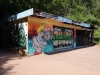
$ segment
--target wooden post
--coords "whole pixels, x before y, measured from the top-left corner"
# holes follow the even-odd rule
[[[76,46],[76,29],[74,29],[74,49]]]

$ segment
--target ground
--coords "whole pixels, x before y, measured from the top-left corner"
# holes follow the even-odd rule
[[[90,47],[74,50],[61,53],[54,54],[50,55],[43,54],[27,57],[26,55],[25,57],[21,56],[18,54],[12,52],[2,51],[2,48],[0,51],[0,75],[100,75],[100,46],[97,45],[95,46]]]

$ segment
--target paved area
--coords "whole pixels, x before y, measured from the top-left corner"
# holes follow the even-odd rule
[[[61,53],[59,53],[51,55],[42,54],[34,56],[27,57],[23,57],[18,54],[17,54],[10,52],[4,51],[0,51],[0,75],[100,75],[100,46],[97,46],[96,44],[96,46],[85,48],[75,50]]]

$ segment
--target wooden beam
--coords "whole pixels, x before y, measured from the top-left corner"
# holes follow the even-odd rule
[[[77,26],[70,24],[66,24],[60,21],[53,19],[43,18],[31,16],[32,17],[28,17],[28,22],[32,23],[36,22],[40,23],[44,23],[48,25],[53,25],[63,27],[75,29],[84,30],[84,28],[79,26]]]

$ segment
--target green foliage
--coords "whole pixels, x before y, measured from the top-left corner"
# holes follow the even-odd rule
[[[99,18],[100,18],[100,4],[94,11],[94,15]]]
[[[69,18],[70,19],[77,21],[80,21],[95,25],[100,25],[100,0],[0,0],[0,19],[2,19],[2,18],[10,16],[17,13],[25,10],[31,8],[37,8],[44,11],[54,14]]]
[[[90,24],[93,25],[98,28],[99,26],[100,28],[100,0],[0,0],[0,21],[3,18],[10,16],[19,12],[21,12],[27,9],[32,8],[36,8],[47,12],[50,13],[65,17],[73,20],[78,21],[85,22]],[[99,33],[100,31],[95,31],[95,38],[96,36],[95,40],[98,40],[98,36],[100,35]]]
[[[94,39],[95,43],[98,43],[96,44],[100,43],[100,30],[95,30],[94,33]]]

